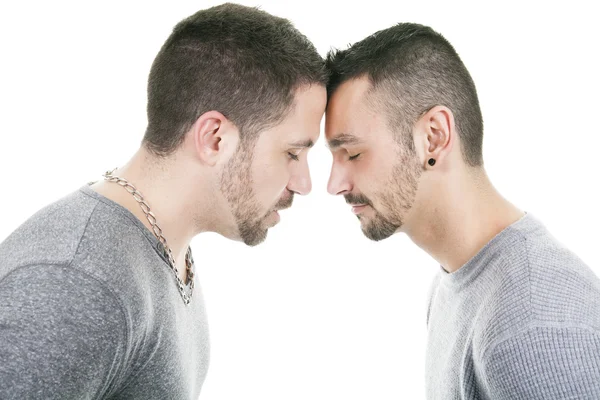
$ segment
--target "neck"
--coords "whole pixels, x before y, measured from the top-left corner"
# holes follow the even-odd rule
[[[407,220],[407,225],[415,228],[405,230],[411,240],[434,258],[449,273],[456,271],[473,257],[495,236],[505,228],[522,217],[524,213],[501,196],[492,185],[482,167],[477,169],[470,168],[457,172],[455,176],[437,176],[435,184],[425,186],[437,188],[435,193],[421,193],[416,197],[425,197],[414,202],[417,204],[426,204],[427,210],[436,210],[427,214],[416,209],[413,215],[426,215],[426,217],[416,221]]]
[[[198,193],[208,193],[203,187],[202,177],[190,176],[189,168],[185,168],[186,162],[181,154],[159,159],[142,147],[125,166],[114,171],[113,175],[126,180],[140,192],[156,218],[156,223],[160,228],[172,252],[181,278],[185,281],[185,255],[191,239],[200,232],[211,228],[212,221],[200,218],[199,214],[212,215],[209,204],[211,203],[207,196],[201,197]],[[92,185],[92,189],[124,207],[134,214],[150,231],[154,232],[152,226],[146,217],[139,204],[129,192],[116,183],[101,180]],[[199,208],[206,212],[198,213]]]

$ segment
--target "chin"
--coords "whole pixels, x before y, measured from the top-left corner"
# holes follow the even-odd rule
[[[252,237],[244,238],[242,239],[243,243],[247,245],[248,246],[253,247],[258,245],[262,243],[266,240],[268,231],[266,230],[263,231],[265,232],[260,235],[255,235]]]
[[[248,246],[255,246],[265,241],[268,233],[268,229],[264,227],[262,223],[257,223],[253,224],[243,224],[239,226],[239,236],[241,241]]]
[[[374,222],[368,223],[363,223],[361,220],[361,229],[364,235],[369,239],[373,241],[380,241],[388,238],[392,236],[396,233],[402,228],[396,227],[390,224],[386,225],[382,225],[376,226]]]
[[[380,241],[388,238],[392,235],[383,235],[375,234],[370,231],[363,229],[362,231],[365,237],[373,241]]]

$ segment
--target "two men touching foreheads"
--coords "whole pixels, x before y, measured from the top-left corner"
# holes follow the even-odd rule
[[[427,399],[600,399],[600,281],[577,256],[557,242],[538,219],[514,206],[497,192],[486,175],[482,156],[483,124],[474,81],[451,44],[431,28],[406,22],[375,33],[345,49],[331,51],[324,61],[311,43],[286,20],[256,9],[229,3],[197,12],[177,25],[154,60],[148,82],[148,125],[140,148],[123,167],[106,173],[103,180],[85,186],[39,211],[0,244],[0,398],[197,399],[208,367],[209,351],[207,320],[189,242],[198,233],[211,231],[252,246],[261,243],[280,218],[278,211],[290,207],[295,194],[306,195],[312,188],[306,153],[320,137],[320,123],[325,113],[325,139],[334,157],[327,189],[350,204],[367,238],[379,241],[402,231],[441,265],[432,287],[428,310]]]

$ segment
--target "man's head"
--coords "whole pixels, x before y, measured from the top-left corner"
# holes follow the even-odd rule
[[[326,104],[326,75],[323,61],[312,44],[286,20],[256,9],[228,3],[198,12],[178,24],[157,55],[150,71],[148,86],[148,125],[143,142],[144,147],[157,158],[182,158],[179,153],[192,154],[194,165],[202,174],[190,170],[190,175],[201,175],[203,180],[211,180],[211,193],[203,194],[212,197],[213,229],[229,238],[240,239],[250,245],[258,244],[266,237],[267,229],[279,220],[275,210],[290,207],[294,193],[307,194],[311,186],[306,156],[307,150],[318,138],[320,121]]]
[[[425,170],[444,171],[458,166],[477,168],[483,166],[482,153],[483,125],[475,87],[470,75],[454,49],[441,35],[422,25],[404,23],[376,33],[342,51],[330,51],[325,64],[330,72],[326,126],[326,136],[333,155],[333,163],[328,189],[330,193],[344,195],[361,221],[362,229],[366,236],[374,240],[381,240],[408,227],[409,221],[418,223],[420,213],[428,210],[426,194],[434,193],[435,178],[423,182],[422,175]],[[437,162],[431,167],[427,161],[432,158]]]

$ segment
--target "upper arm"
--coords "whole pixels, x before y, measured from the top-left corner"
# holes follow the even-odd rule
[[[600,399],[600,332],[586,327],[552,327],[545,326],[531,328],[523,332],[504,340],[490,348],[483,357],[484,380],[490,395],[493,399],[529,400],[538,399]]]
[[[112,292],[104,285],[90,276],[72,267],[61,265],[39,265],[18,268],[0,280],[0,398],[62,398],[90,398],[101,397],[110,390],[119,368],[127,340],[127,326],[122,307]]]

